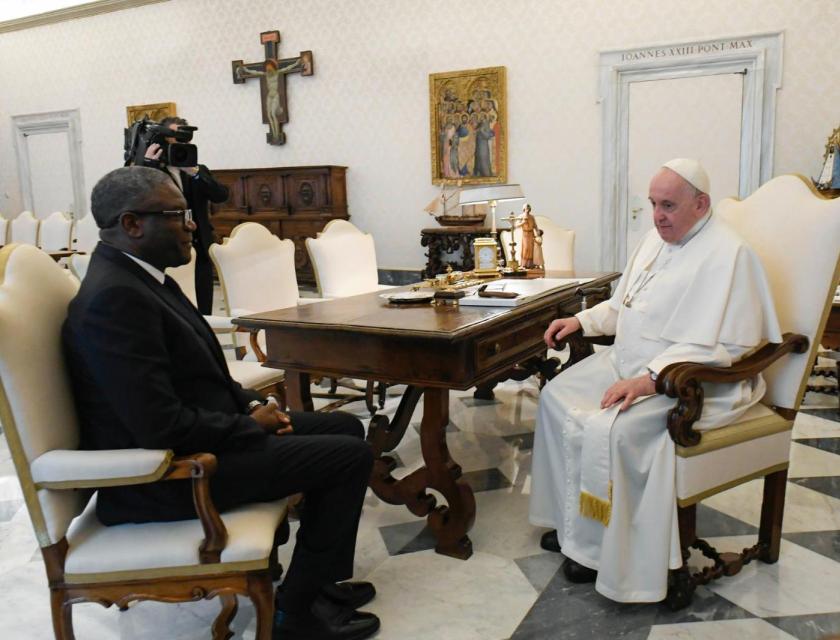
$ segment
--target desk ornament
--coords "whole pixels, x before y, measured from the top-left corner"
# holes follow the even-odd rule
[[[506,267],[502,271],[502,275],[507,278],[514,277],[524,277],[528,275],[527,269],[519,264],[516,258],[516,244],[515,230],[518,222],[516,214],[512,212],[506,218],[510,225],[510,257],[507,261]]]
[[[404,304],[424,304],[433,300],[435,296],[434,292],[430,291],[402,291],[400,292],[393,292],[380,294],[380,298],[386,300],[391,304],[399,305]]]
[[[473,274],[478,277],[493,277],[498,276],[499,266],[497,247],[497,240],[492,237],[483,237],[474,239],[473,244],[475,260],[475,266]]]
[[[442,184],[440,194],[433,199],[423,210],[430,213],[441,226],[477,226],[482,224],[487,214],[486,205],[473,205],[468,212],[466,207],[459,206],[461,187],[460,179],[453,188],[447,188],[446,184]]]
[[[822,169],[819,178],[814,180],[816,188],[824,195],[831,198],[840,196],[840,127],[838,127],[832,133],[826,142]]]

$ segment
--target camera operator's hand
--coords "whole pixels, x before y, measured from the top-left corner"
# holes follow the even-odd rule
[[[289,416],[283,412],[279,411],[274,403],[269,403],[265,405],[257,407],[249,414],[260,426],[266,433],[280,436],[292,433],[293,429]]]
[[[193,177],[197,175],[199,171],[198,167],[194,167],[180,167],[180,170],[185,173]]]
[[[144,154],[145,159],[157,161],[159,160],[162,154],[162,150],[161,146],[157,143],[152,143],[147,149],[145,155]]]

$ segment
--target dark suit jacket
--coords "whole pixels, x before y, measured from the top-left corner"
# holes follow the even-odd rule
[[[116,248],[100,243],[93,253],[89,269],[76,298],[71,302],[63,329],[63,339],[81,427],[81,447],[88,449],[157,448],[172,449],[178,454],[236,451],[267,437],[257,423],[244,413],[249,402],[260,397],[253,391],[245,390],[230,377],[222,351],[209,326],[181,293],[158,283],[151,275]],[[97,513],[105,524],[128,521],[181,519],[192,503],[189,482],[176,481],[100,490]]]

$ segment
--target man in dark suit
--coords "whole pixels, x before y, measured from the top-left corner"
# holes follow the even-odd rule
[[[213,271],[208,249],[214,241],[213,227],[209,217],[209,202],[220,203],[226,201],[229,195],[228,188],[215,180],[210,171],[205,165],[200,164],[195,167],[171,167],[161,160],[162,151],[159,144],[153,143],[148,147],[144,160],[145,166],[162,169],[168,173],[187,201],[187,207],[191,209],[196,228],[193,234],[193,246],[196,252],[195,276],[197,307],[203,315],[212,315],[213,282]],[[177,117],[167,117],[160,121],[160,125],[175,130],[180,126],[189,124],[186,119]],[[171,143],[175,139],[166,139]]]
[[[110,172],[97,183],[92,194],[92,209],[101,237],[77,297],[71,303],[62,333],[82,430],[82,447],[91,449],[168,448],[179,454],[210,452],[216,454],[219,468],[211,480],[211,495],[220,512],[245,503],[270,501],[299,492],[306,494],[297,542],[283,586],[282,599],[285,614],[278,628],[283,638],[362,639],[376,632],[380,621],[372,614],[354,611],[376,595],[370,583],[334,583],[351,577],[358,523],[373,458],[359,421],[348,414],[283,413],[231,379],[220,346],[208,325],[164,270],[188,262],[194,225],[183,195],[163,172],[146,167],[126,167]],[[195,517],[189,482],[170,482],[103,489],[98,493],[97,514],[104,524],[171,520]]]

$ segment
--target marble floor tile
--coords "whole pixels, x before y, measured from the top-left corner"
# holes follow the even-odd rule
[[[795,478],[790,481],[794,483],[834,497],[840,499],[840,476],[831,476],[833,477]]]
[[[815,614],[834,612],[840,609],[840,563],[829,561],[822,555],[783,539],[779,561],[771,565],[756,561],[745,566],[739,574],[716,581],[708,586],[714,592],[759,617],[772,617]],[[754,543],[754,538],[745,536],[723,538],[712,538],[708,541],[719,550],[739,550]]]
[[[511,559],[525,557],[540,553],[539,540],[545,529],[533,526],[528,520],[528,501],[517,490],[500,490],[476,494],[477,518],[470,535],[475,550]]]
[[[790,457],[789,478],[824,476],[835,476],[840,475],[840,455],[825,448],[827,442],[835,442],[836,446],[840,446],[840,438],[821,438],[795,441],[791,443]],[[822,447],[812,443],[823,443]]]
[[[522,558],[515,559],[517,565],[537,592],[541,593],[555,576],[560,569],[564,556],[559,553],[541,551],[540,553]]]
[[[501,438],[504,440],[510,445],[520,450],[533,450],[534,435],[534,431],[510,435]]]
[[[793,434],[793,439],[806,438],[835,437],[840,437],[840,423],[837,418],[832,419],[828,416],[832,416],[837,413],[833,411],[809,411],[803,410],[798,412],[794,423]]]
[[[450,640],[504,640],[510,637],[517,625],[536,599],[536,592],[515,562],[477,551],[467,562],[438,555],[430,550],[392,557],[368,576],[378,587],[378,596],[365,608],[380,616],[382,623],[381,639],[427,640],[440,638]]]
[[[821,531],[817,532],[804,532],[783,534],[784,539],[798,545],[819,553],[840,563],[840,531]]]
[[[612,602],[596,592],[592,584],[573,584],[567,581],[561,572],[557,572],[543,591],[535,604],[512,636],[511,640],[642,640],[648,637],[652,625],[721,620],[753,618],[752,614],[703,587],[698,588],[691,606],[675,613],[662,604],[624,604]]]
[[[836,437],[832,438],[816,438],[800,439],[796,441],[797,443],[817,448],[818,449],[836,454],[840,454],[840,437]]]
[[[731,620],[662,625],[656,625],[652,627],[646,640],[719,640],[728,638],[742,640],[795,640],[798,636],[794,636],[763,620],[757,619],[748,619],[744,620]]]
[[[726,536],[758,534],[758,527],[726,514],[701,503],[697,507],[697,513],[696,517],[697,527],[697,535],[702,538],[717,536]]]
[[[840,613],[831,613],[829,614],[822,614],[799,616],[793,616],[777,618],[767,618],[768,622],[790,633],[799,640],[828,640],[829,636],[840,635]]]
[[[840,500],[833,497],[794,483],[789,482],[786,490],[785,509],[782,532],[816,531],[835,530],[840,529]],[[763,480],[754,480],[723,492],[703,501],[706,505],[752,525],[758,526],[763,492]]]

